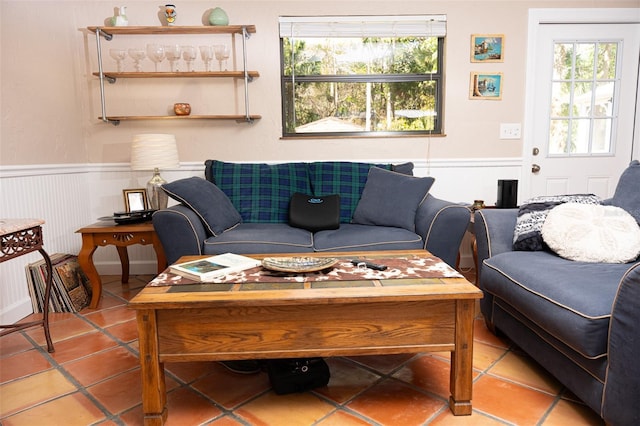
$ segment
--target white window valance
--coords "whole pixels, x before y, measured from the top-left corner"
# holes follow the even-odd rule
[[[427,37],[441,37],[446,35],[446,15],[400,15],[396,16],[315,16],[279,17],[279,37],[404,37],[408,36]]]

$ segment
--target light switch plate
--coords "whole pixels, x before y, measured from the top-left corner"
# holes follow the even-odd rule
[[[521,139],[521,123],[500,123],[500,139]]]

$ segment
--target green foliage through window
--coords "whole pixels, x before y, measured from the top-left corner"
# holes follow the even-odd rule
[[[403,36],[394,37],[309,37],[281,36],[281,69],[284,136],[351,135],[363,136],[437,134],[442,133],[442,53],[444,41],[444,36]]]

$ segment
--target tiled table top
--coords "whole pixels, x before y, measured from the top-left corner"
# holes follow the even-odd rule
[[[41,225],[44,223],[44,220],[31,218],[27,219],[4,219],[0,219],[0,235],[10,234],[11,233]]]

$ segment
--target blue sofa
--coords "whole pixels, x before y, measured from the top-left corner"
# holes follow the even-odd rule
[[[153,224],[163,246],[168,262],[174,262],[183,255],[216,254],[231,252],[243,254],[260,253],[307,253],[311,252],[422,249],[428,250],[451,265],[455,265],[461,240],[469,224],[470,210],[466,206],[445,201],[427,193],[434,179],[412,177],[413,163],[399,165],[350,162],[306,162],[273,164],[257,163],[234,163],[207,159],[205,163],[205,179],[195,177],[167,184],[164,188],[179,204],[153,214]],[[334,194],[340,194],[340,228],[313,232],[288,225],[289,200],[295,191],[319,197]]]
[[[481,304],[482,313],[489,328],[506,336],[552,374],[564,385],[603,418],[608,425],[640,425],[640,259],[627,263],[591,263],[568,260],[548,250],[528,251],[515,251],[513,245],[518,209],[486,209],[475,212],[474,221],[479,266],[479,285],[485,294]],[[613,198],[602,203],[623,208],[640,223],[640,164],[635,160],[621,176]]]

